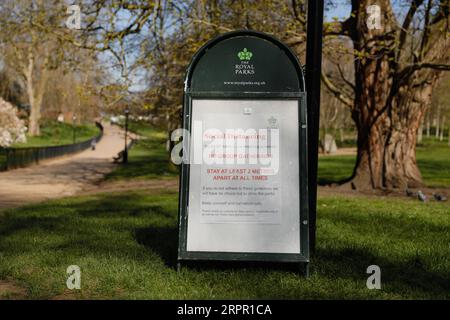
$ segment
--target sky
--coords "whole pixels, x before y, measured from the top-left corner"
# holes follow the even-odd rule
[[[341,20],[346,18],[350,16],[350,13],[351,7],[348,2],[349,1],[344,1],[342,0],[337,2],[338,4],[334,7],[328,6],[326,11],[324,13],[324,20],[327,21],[331,21],[333,17],[336,17]]]

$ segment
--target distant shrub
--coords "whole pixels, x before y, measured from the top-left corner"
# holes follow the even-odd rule
[[[27,129],[23,121],[18,117],[17,113],[17,109],[10,103],[0,98],[0,147],[8,147],[15,143],[26,143],[26,133]]]

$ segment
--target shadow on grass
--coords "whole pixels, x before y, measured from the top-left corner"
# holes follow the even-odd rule
[[[365,281],[370,276],[366,272],[368,266],[373,265],[378,265],[381,270],[381,282],[383,290],[397,294],[403,291],[421,291],[426,294],[433,296],[439,295],[440,297],[449,296],[450,284],[450,272],[438,272],[427,270],[419,256],[411,257],[402,261],[392,261],[382,256],[374,254],[368,249],[355,248],[327,249],[319,248],[313,258],[314,263],[313,266],[317,266],[317,272],[325,276],[336,278],[345,278],[360,281]]]
[[[140,224],[145,223],[156,225],[164,225],[173,224],[176,220],[176,212],[166,203],[174,198],[172,194],[160,194],[156,200],[143,193],[131,193],[103,194],[79,199],[75,201],[63,200],[28,206],[13,210],[7,210],[0,217],[0,252],[15,255],[31,252],[38,247],[42,250],[51,249],[74,251],[81,250],[85,253],[89,253],[101,255],[105,253],[114,254],[121,257],[141,249],[135,245],[136,241],[128,235]],[[117,239],[129,239],[118,246]],[[162,243],[165,238],[160,238]]]
[[[173,213],[168,211],[158,204],[149,203],[145,201],[145,196],[140,194],[132,193],[124,194],[120,193],[116,194],[113,193],[108,195],[103,195],[98,199],[90,201],[84,202],[79,210],[77,210],[79,215],[88,218],[111,218],[120,217],[124,218],[129,217],[143,217],[147,216],[160,217],[164,217],[170,219],[174,217]]]
[[[19,217],[12,219],[0,219],[0,234],[2,238],[4,238],[10,235],[13,235],[22,231],[29,231],[34,229],[38,229],[44,231],[48,233],[56,232],[64,223],[61,217],[32,217]],[[18,249],[16,248],[9,248],[12,249]],[[1,240],[0,243],[1,246]]]
[[[450,284],[450,274],[431,271],[425,268],[420,257],[411,257],[402,262],[391,260],[379,255],[374,254],[367,249],[353,248],[338,248],[334,250],[319,248],[312,259],[312,272],[321,276],[333,279],[346,279],[361,283],[364,283],[369,275],[366,272],[367,267],[374,264],[381,267],[382,287],[384,291],[396,294],[409,291],[420,291],[426,295],[444,297],[449,294]],[[136,229],[135,234],[136,241],[161,257],[168,268],[175,269],[177,262],[177,250],[178,236],[176,227],[151,227]],[[302,266],[297,263],[251,262],[219,261],[186,261],[182,265],[196,271],[232,271],[240,270],[263,271],[269,270],[287,272],[293,272],[303,275]]]
[[[164,227],[158,228],[152,227],[136,229],[135,232],[135,236],[136,240],[139,244],[143,245],[162,258],[166,266],[175,269],[177,264],[178,240],[178,232],[176,227]],[[298,263],[257,262],[247,261],[238,262],[234,261],[184,261],[182,265],[197,270],[206,270],[211,271],[211,269],[221,271],[234,269],[273,270],[303,272]]]
[[[127,263],[137,263],[146,268],[149,262],[156,261],[173,270],[176,266],[178,245],[176,204],[176,194],[149,195],[144,193],[102,194],[84,198],[60,200],[13,210],[0,217],[0,251],[9,259],[11,266],[24,257],[38,256],[31,263],[39,267],[62,263],[68,258],[91,257],[96,261],[105,257],[116,257]],[[450,272],[441,266],[446,254],[433,248],[433,239],[445,242],[445,235],[440,226],[435,228],[423,221],[415,227],[418,221],[390,217],[356,216],[343,213],[341,219],[323,211],[318,223],[328,235],[320,241],[316,253],[312,258],[312,286],[322,284],[330,285],[335,279],[337,288],[343,285],[339,280],[344,280],[346,289],[353,290],[358,287],[365,287],[367,266],[375,264],[381,267],[382,291],[397,297],[420,297],[443,298],[450,294]],[[197,275],[212,283],[221,277],[228,279],[229,271],[250,270],[256,273],[237,273],[233,289],[246,284],[249,279],[275,279],[280,275],[263,272],[268,270],[301,272],[298,264],[254,263],[219,262],[186,264],[193,272],[202,271]],[[413,250],[403,253],[403,246],[395,250],[389,246],[390,242],[405,241],[405,248],[413,239],[402,234],[407,231],[417,235],[428,231],[428,236],[420,241]],[[378,229],[371,227],[381,221],[387,219],[384,223],[393,227],[385,229],[387,234],[380,237]],[[263,297],[285,293],[271,293],[273,289],[262,286],[257,294]],[[371,242],[378,246],[376,250],[364,246]],[[338,292],[326,293],[325,297],[338,297]],[[340,234],[346,234],[347,238],[340,243]],[[295,290],[286,296],[296,295]],[[441,265],[433,269],[435,262]],[[416,255],[414,249],[423,253]],[[390,240],[384,240],[388,234]],[[213,271],[226,271],[217,273]]]
[[[177,260],[178,233],[176,227],[150,227],[146,228],[140,228],[136,229],[134,233],[136,241],[140,244],[143,245],[161,257],[166,265],[171,268],[176,268]]]

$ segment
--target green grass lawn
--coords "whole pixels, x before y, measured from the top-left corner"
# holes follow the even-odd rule
[[[18,148],[52,146],[69,144],[73,144],[73,129],[72,124],[55,122],[53,121],[43,122],[41,126],[41,135],[34,137],[27,136],[27,143],[15,144],[11,147]],[[99,131],[95,124],[84,124],[75,126],[76,142],[80,142],[85,141],[99,134]]]
[[[82,273],[81,290],[72,292],[74,298],[139,299],[163,299],[186,298],[191,299],[280,298],[323,299],[346,298],[385,298],[389,299],[412,298],[450,298],[450,270],[448,251],[450,222],[448,204],[434,203],[419,203],[407,200],[354,197],[348,199],[333,197],[320,198],[318,203],[317,240],[317,254],[312,258],[311,277],[308,281],[291,269],[245,268],[186,268],[178,275],[175,269],[177,250],[177,193],[166,191],[149,193],[128,191],[122,193],[106,194],[64,199],[7,211],[0,216],[0,279],[14,279],[27,289],[30,298],[47,298],[66,293],[66,267],[74,264],[80,266]],[[380,266],[382,274],[382,290],[367,290],[366,285],[366,268],[373,264]]]
[[[443,187],[450,188],[450,147],[446,141],[439,141],[434,138],[424,138],[423,143],[417,147],[417,161],[422,174],[423,179],[426,185],[434,187]]]
[[[441,142],[434,138],[424,138],[423,143],[417,146],[417,160],[425,185],[431,187],[450,187],[450,148],[446,141]],[[342,156],[325,156],[319,158],[318,169],[318,184],[324,184],[335,183],[350,177],[352,174],[356,156],[348,155]]]
[[[122,192],[67,198],[0,212],[0,279],[12,279],[25,288],[29,298],[45,299],[63,295],[69,298],[116,299],[229,299],[252,298],[299,299],[450,299],[450,262],[449,258],[450,224],[448,203],[429,202],[423,203],[410,199],[355,196],[321,196],[318,201],[317,252],[312,258],[311,277],[307,280],[292,268],[280,267],[275,268],[248,266],[242,267],[214,265],[184,268],[180,274],[176,272],[177,242],[177,215],[178,195],[176,191],[164,190],[139,191],[125,190]],[[175,178],[168,168],[164,134],[157,130],[144,128],[139,133],[145,136],[130,152],[130,165],[120,167],[106,179]],[[351,173],[352,163],[351,158],[324,157],[320,159],[319,179],[332,179],[345,177],[347,167]],[[381,268],[382,290],[366,289],[367,267],[374,264]],[[69,291],[66,287],[68,265],[78,265],[81,269],[81,290]],[[430,170],[430,175],[442,176],[440,172]],[[433,160],[439,158],[444,162],[445,156],[434,155]],[[432,154],[431,150],[423,149],[423,155]]]
[[[319,157],[318,166],[318,176],[317,180],[319,185],[326,185],[332,183],[336,183],[344,180],[348,178],[352,175],[353,170],[356,159],[356,156],[350,155],[341,155],[339,156],[327,156]]]

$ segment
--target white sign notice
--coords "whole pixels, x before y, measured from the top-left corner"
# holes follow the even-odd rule
[[[300,206],[299,199],[298,100],[206,100],[202,99],[192,101],[192,134],[189,151],[190,157],[190,169],[187,240],[187,251],[242,252],[295,253],[300,252],[299,216]]]
[[[261,173],[262,169],[258,168],[206,168],[202,169],[201,180],[201,194],[200,198],[201,206],[201,223],[267,223],[278,224],[282,221],[280,212],[281,202],[279,175],[267,176]]]
[[[204,115],[202,128],[203,132],[203,156],[206,163],[201,168],[201,191],[200,202],[202,223],[268,223],[279,224],[281,200],[280,189],[280,175],[274,173],[279,169],[273,167],[277,162],[279,141],[274,141],[279,136],[270,134],[278,128],[268,127],[270,119],[278,119],[278,115],[272,114],[256,114],[252,116],[248,110],[246,114],[234,114],[230,115],[209,113]],[[272,162],[272,167],[265,164]]]

